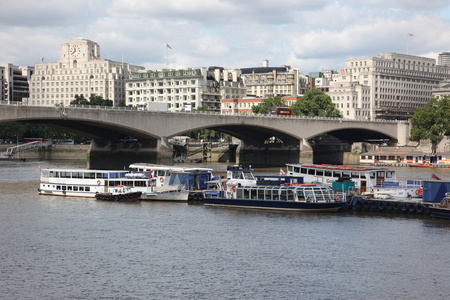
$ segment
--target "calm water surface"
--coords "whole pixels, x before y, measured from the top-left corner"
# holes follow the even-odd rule
[[[428,217],[360,212],[348,212],[333,214],[305,214],[214,208],[176,203],[161,203],[143,202],[136,204],[99,202],[93,199],[38,196],[39,167],[85,167],[82,163],[54,162],[0,162],[0,299],[450,299],[449,277],[450,221]],[[431,170],[398,169],[398,174],[426,178]],[[433,170],[440,178],[450,180],[450,169]]]

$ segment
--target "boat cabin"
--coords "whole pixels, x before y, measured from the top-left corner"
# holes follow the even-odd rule
[[[331,165],[307,164],[287,164],[287,175],[292,176],[302,176],[305,183],[316,183],[326,185],[332,185],[332,183],[338,180],[347,179],[355,182],[355,189],[358,189],[363,192],[376,186],[381,186],[386,181],[396,181],[396,174],[394,170],[389,170],[384,168],[370,167],[347,166]]]

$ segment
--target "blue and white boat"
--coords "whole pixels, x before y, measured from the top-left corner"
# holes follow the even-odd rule
[[[443,199],[440,204],[436,205],[432,205],[428,207],[431,216],[441,218],[450,219],[450,193],[446,193],[444,198]]]
[[[217,190],[205,190],[203,202],[207,206],[213,206],[243,208],[262,209],[307,212],[335,212],[342,208],[346,202],[344,193],[336,193],[331,187],[321,186],[314,184],[309,184],[286,182],[281,185],[257,185],[257,181],[249,169],[235,168],[228,169],[227,179],[221,181],[217,181]],[[265,181],[271,180],[266,176]],[[249,180],[248,184],[244,183]]]

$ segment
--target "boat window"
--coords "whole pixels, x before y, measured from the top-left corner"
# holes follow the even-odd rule
[[[316,175],[319,176],[323,176],[323,170],[316,170]]]
[[[393,178],[394,176],[394,172],[390,171],[389,171],[387,172],[386,173],[386,178]]]
[[[236,194],[236,198],[240,198],[240,199],[244,198],[243,194],[243,190],[244,189],[238,188]]]
[[[310,201],[314,199],[314,195],[312,190],[304,190],[305,199]]]
[[[163,170],[158,170],[157,172],[158,176],[165,176],[165,171]]]
[[[346,171],[344,172],[342,172],[342,177],[351,177],[350,172]]]
[[[243,198],[246,199],[250,199],[250,189],[244,189],[243,192]]]
[[[297,190],[297,195],[298,201],[303,201],[305,200],[305,196],[303,190],[299,189],[301,190]]]
[[[280,191],[276,189],[277,190],[272,190],[272,200],[280,200],[280,197],[279,193]]]
[[[294,167],[294,172],[296,173],[300,173],[300,168],[298,167]]]
[[[60,177],[63,178],[70,178],[71,176],[71,172],[62,172],[64,171],[60,172]]]
[[[88,192],[90,191],[90,187],[85,187],[85,191]]]
[[[49,177],[51,177],[55,178],[59,177],[59,172],[57,171],[50,171],[49,173]]]
[[[67,189],[68,191],[72,191],[72,186],[68,186]]]
[[[351,178],[360,178],[359,173],[357,172],[351,172]]]
[[[146,185],[146,181],[142,181],[138,180],[140,181],[134,181],[134,186],[145,187]]]
[[[257,196],[258,199],[263,200],[264,200],[264,190],[262,189],[258,189]]]
[[[286,196],[286,200],[289,201],[293,201],[294,199],[294,191],[292,190],[287,190]]]
[[[309,169],[308,171],[308,175],[315,175],[315,170],[313,169]]]
[[[322,201],[324,200],[324,196],[321,189],[316,189],[314,192],[315,196],[315,199],[318,201]]]
[[[61,186],[57,185],[56,188],[56,190],[61,190]]]
[[[108,174],[106,173],[96,173],[96,178],[108,178]],[[114,177],[112,176],[111,176],[112,178]],[[113,175],[112,173],[111,175]]]
[[[95,173],[88,172],[90,173],[84,173],[84,178],[87,179],[95,179]]]
[[[79,187],[79,191],[84,191],[84,187]]]
[[[375,179],[375,172],[371,172],[370,175],[370,179]]]
[[[72,172],[72,178],[83,178],[83,173],[81,172]]]
[[[121,184],[121,182],[119,181],[114,181],[110,180],[108,184],[108,186],[113,187]]]
[[[332,177],[332,172],[330,171],[325,171],[325,176],[328,177]]]
[[[244,178],[245,179],[250,180],[254,180],[254,176],[253,176],[252,172],[243,172]]]
[[[333,177],[342,177],[342,172],[340,171],[333,171]]]
[[[68,188],[66,186],[62,186],[62,190],[64,191]]]
[[[306,174],[307,174],[308,169],[304,168],[301,168],[301,172],[299,173]]]
[[[265,200],[270,200],[272,199],[272,195],[271,190],[267,189],[266,191],[265,189]]]

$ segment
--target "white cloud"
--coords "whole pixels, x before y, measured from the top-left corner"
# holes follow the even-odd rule
[[[60,53],[60,45],[73,38],[81,36],[95,41],[100,45],[102,58],[120,61],[123,55],[124,61],[154,69],[165,68],[167,59],[171,68],[220,66],[233,68],[261,66],[262,60],[269,59],[271,66],[290,65],[306,73],[324,68],[340,69],[344,64],[346,58],[374,56],[382,52],[393,52],[406,53],[407,33],[415,34],[408,41],[408,53],[415,55],[435,54],[449,50],[450,37],[446,34],[450,21],[442,12],[450,11],[449,1],[431,0],[426,2],[427,7],[423,8],[423,1],[391,0],[347,1],[261,0],[256,3],[237,0],[168,0],[164,1],[126,0],[80,0],[76,1],[30,0],[17,0],[4,3],[0,12],[0,62],[13,62],[17,65],[33,65],[44,56],[46,61],[58,61]],[[166,42],[173,48],[166,57]]]

